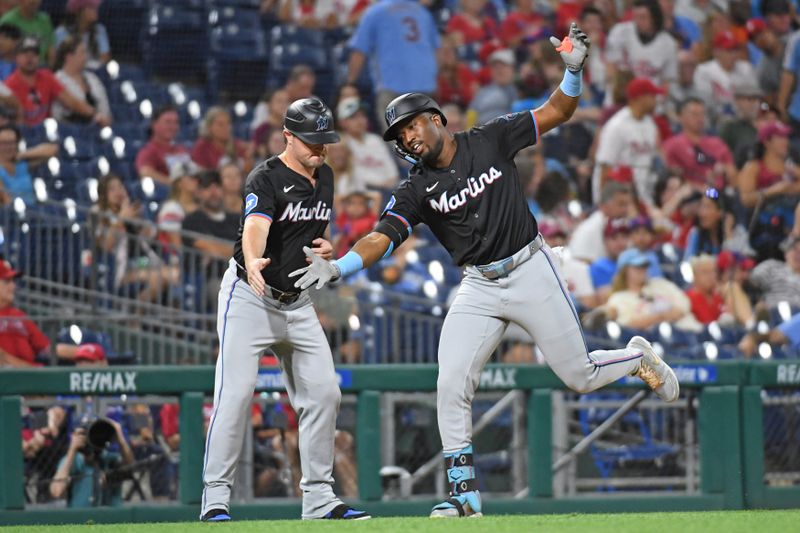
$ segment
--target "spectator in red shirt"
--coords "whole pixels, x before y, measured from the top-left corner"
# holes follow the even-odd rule
[[[679,109],[679,116],[683,132],[670,138],[661,145],[668,167],[681,169],[687,181],[703,191],[707,186],[723,189],[727,183],[732,183],[737,173],[730,150],[723,140],[717,136],[705,135],[706,117],[705,106],[702,100],[695,98],[689,98],[682,103]]]
[[[192,160],[199,166],[206,170],[219,170],[221,166],[230,162],[236,163],[247,175],[253,167],[252,147],[247,142],[234,138],[233,134],[231,117],[227,110],[220,106],[213,106],[207,111],[200,128],[199,136],[192,149]]]
[[[518,47],[522,42],[525,37],[534,35],[540,31],[544,24],[544,20],[541,15],[534,11],[534,0],[515,0],[516,8],[508,13],[507,17],[503,20],[500,30],[500,37],[507,47],[512,48]]]
[[[694,279],[692,287],[686,290],[686,294],[691,303],[691,310],[697,320],[704,324],[708,324],[719,319],[725,308],[724,301],[718,290],[718,281],[717,262],[714,256],[704,254],[693,258],[690,262]]]
[[[156,111],[153,115],[150,129],[151,133],[150,140],[138,153],[135,161],[135,165],[140,177],[148,176],[165,185],[170,185],[170,169],[175,165],[188,163],[191,158],[187,148],[174,142],[178,134],[180,125],[177,109],[173,106],[167,105]]]
[[[15,280],[22,274],[14,270],[8,261],[0,260],[0,366],[23,367],[42,366],[34,361],[36,356],[47,352],[50,347],[50,341],[33,322],[28,319],[26,313],[13,306],[16,286]]]
[[[450,103],[455,103],[465,107],[471,101],[478,87],[477,77],[468,66],[459,61],[455,45],[455,38],[442,40],[442,45],[438,51],[438,59],[439,71],[437,79],[438,89],[438,102],[442,105]]]
[[[458,46],[465,44],[478,43],[489,40],[497,34],[497,26],[495,21],[489,16],[482,14],[488,0],[460,0],[460,12],[455,13],[448,23],[446,30],[447,34],[453,37],[455,44]]]
[[[5,82],[19,102],[23,111],[23,124],[27,126],[35,126],[42,123],[45,119],[51,116],[51,107],[54,102],[58,101],[74,113],[88,117],[97,117],[97,111],[89,104],[76,98],[64,88],[49,69],[39,67],[39,55],[40,45],[37,38],[30,36],[25,36],[20,42],[17,52],[16,59],[17,69]]]
[[[377,221],[377,216],[369,207],[369,194],[363,191],[356,191],[351,193],[344,199],[343,210],[336,218],[336,226],[339,231],[333,241],[334,248],[340,256],[346,253],[357,240],[371,232]]]

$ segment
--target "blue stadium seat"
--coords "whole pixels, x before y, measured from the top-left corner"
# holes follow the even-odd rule
[[[290,25],[280,25],[272,29],[271,42],[272,47],[283,45],[295,44],[310,48],[322,48],[324,44],[325,34],[323,30],[308,29]]]
[[[106,27],[114,57],[119,61],[124,60],[141,61],[139,45],[141,32],[145,22],[149,0],[115,0],[111,2],[102,2],[99,10],[100,20]]]
[[[626,425],[631,434],[636,436],[635,442],[630,444],[621,444],[617,446],[608,445],[600,446],[594,442],[590,447],[590,452],[595,465],[602,478],[607,479],[611,478],[616,467],[621,464],[628,461],[661,461],[668,457],[679,453],[679,447],[659,443],[652,434],[649,426],[640,411],[634,410],[624,415],[621,423]],[[614,393],[595,393],[581,396],[579,402],[588,406],[579,411],[580,426],[583,434],[588,435],[598,425],[607,419],[612,413],[613,409],[602,409],[590,406],[592,401],[605,400],[625,400],[626,396]],[[598,488],[599,491],[614,491],[612,486]]]
[[[226,24],[212,30],[210,38],[211,55],[207,65],[210,92],[218,97],[233,100],[257,100],[263,92],[267,80],[269,56],[266,36],[261,28],[242,30],[235,24]]]
[[[188,79],[201,80],[205,79],[205,68],[208,44],[206,27],[207,21],[204,10],[162,5],[153,7],[150,12],[148,29],[143,39],[144,64],[151,74],[164,78],[182,80]]]

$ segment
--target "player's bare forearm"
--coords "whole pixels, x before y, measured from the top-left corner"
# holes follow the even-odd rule
[[[367,268],[381,259],[389,248],[391,241],[389,237],[381,233],[376,232],[372,232],[358,240],[351,250],[361,256],[363,263],[363,268]]]
[[[242,237],[242,250],[245,262],[248,262],[262,257],[264,253],[271,223],[269,219],[262,217],[250,216],[245,219],[244,227]]]
[[[577,108],[580,97],[572,97],[565,95],[559,87],[553,92],[548,100],[541,106],[534,111],[538,126],[540,136],[566,122],[571,118]]]

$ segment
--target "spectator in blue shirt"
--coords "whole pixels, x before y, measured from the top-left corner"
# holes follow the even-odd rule
[[[800,132],[800,84],[796,83],[800,71],[800,30],[791,34],[784,53],[783,66],[777,100],[777,107],[782,119],[792,127],[793,133],[792,137],[796,140]]]
[[[20,29],[16,26],[9,24],[0,24],[0,82],[6,79],[12,74],[16,67],[16,51],[21,35]]]
[[[628,248],[630,240],[629,226],[626,219],[612,219],[607,222],[603,235],[604,244],[606,249],[606,255],[594,261],[590,266],[590,275],[599,303],[605,303],[610,295],[612,282],[617,270],[617,260],[620,254]]]
[[[677,40],[680,47],[684,49],[689,49],[695,44],[701,41],[702,35],[700,28],[695,21],[687,17],[674,14],[675,0],[658,0],[663,14],[664,22],[664,30],[671,34]]]
[[[75,35],[87,46],[88,54],[87,68],[96,69],[106,64],[111,58],[110,42],[105,26],[98,22],[99,18],[98,9],[103,0],[68,0],[66,7],[66,16],[63,24],[56,29],[54,37],[55,41],[54,46],[57,50],[59,46],[69,35]]]
[[[58,154],[58,144],[44,143],[34,147],[22,153],[19,152],[20,133],[13,125],[2,125],[0,129],[0,203],[5,203],[2,197],[7,196],[8,202],[17,197],[21,197],[28,206],[33,205],[36,200],[34,192],[31,170],[30,166],[36,165]]]
[[[86,427],[80,427],[73,431],[67,453],[59,462],[57,470],[49,488],[52,497],[58,499],[66,496],[68,507],[81,508],[102,505],[120,506],[122,504],[121,479],[113,474],[119,467],[132,464],[134,460],[133,454],[118,423],[110,419],[105,419],[113,428],[114,434],[110,439],[119,446],[119,452],[112,452],[107,448],[99,449],[89,442]]]
[[[411,92],[434,93],[437,85],[437,73],[436,52],[440,45],[439,35],[433,18],[429,11],[417,1],[407,0],[381,0],[366,10],[350,42],[352,50],[349,61],[347,83],[355,83],[368,59],[372,67],[372,79],[376,88],[376,114],[381,127],[385,124],[384,111],[391,100],[403,93]]]

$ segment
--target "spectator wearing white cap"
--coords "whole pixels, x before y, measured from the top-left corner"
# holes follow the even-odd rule
[[[511,49],[500,49],[493,52],[488,59],[491,78],[491,82],[479,90],[474,97],[470,105],[470,111],[477,114],[476,124],[484,124],[493,119],[510,112],[513,103],[517,96],[517,91],[514,83],[516,63],[514,53]]]
[[[386,144],[378,135],[368,131],[368,119],[365,109],[359,99],[351,97],[340,101],[337,107],[337,123],[344,134],[343,138],[351,152],[352,172],[351,177],[354,182],[373,189],[390,189],[398,183],[399,177],[398,169]]]

